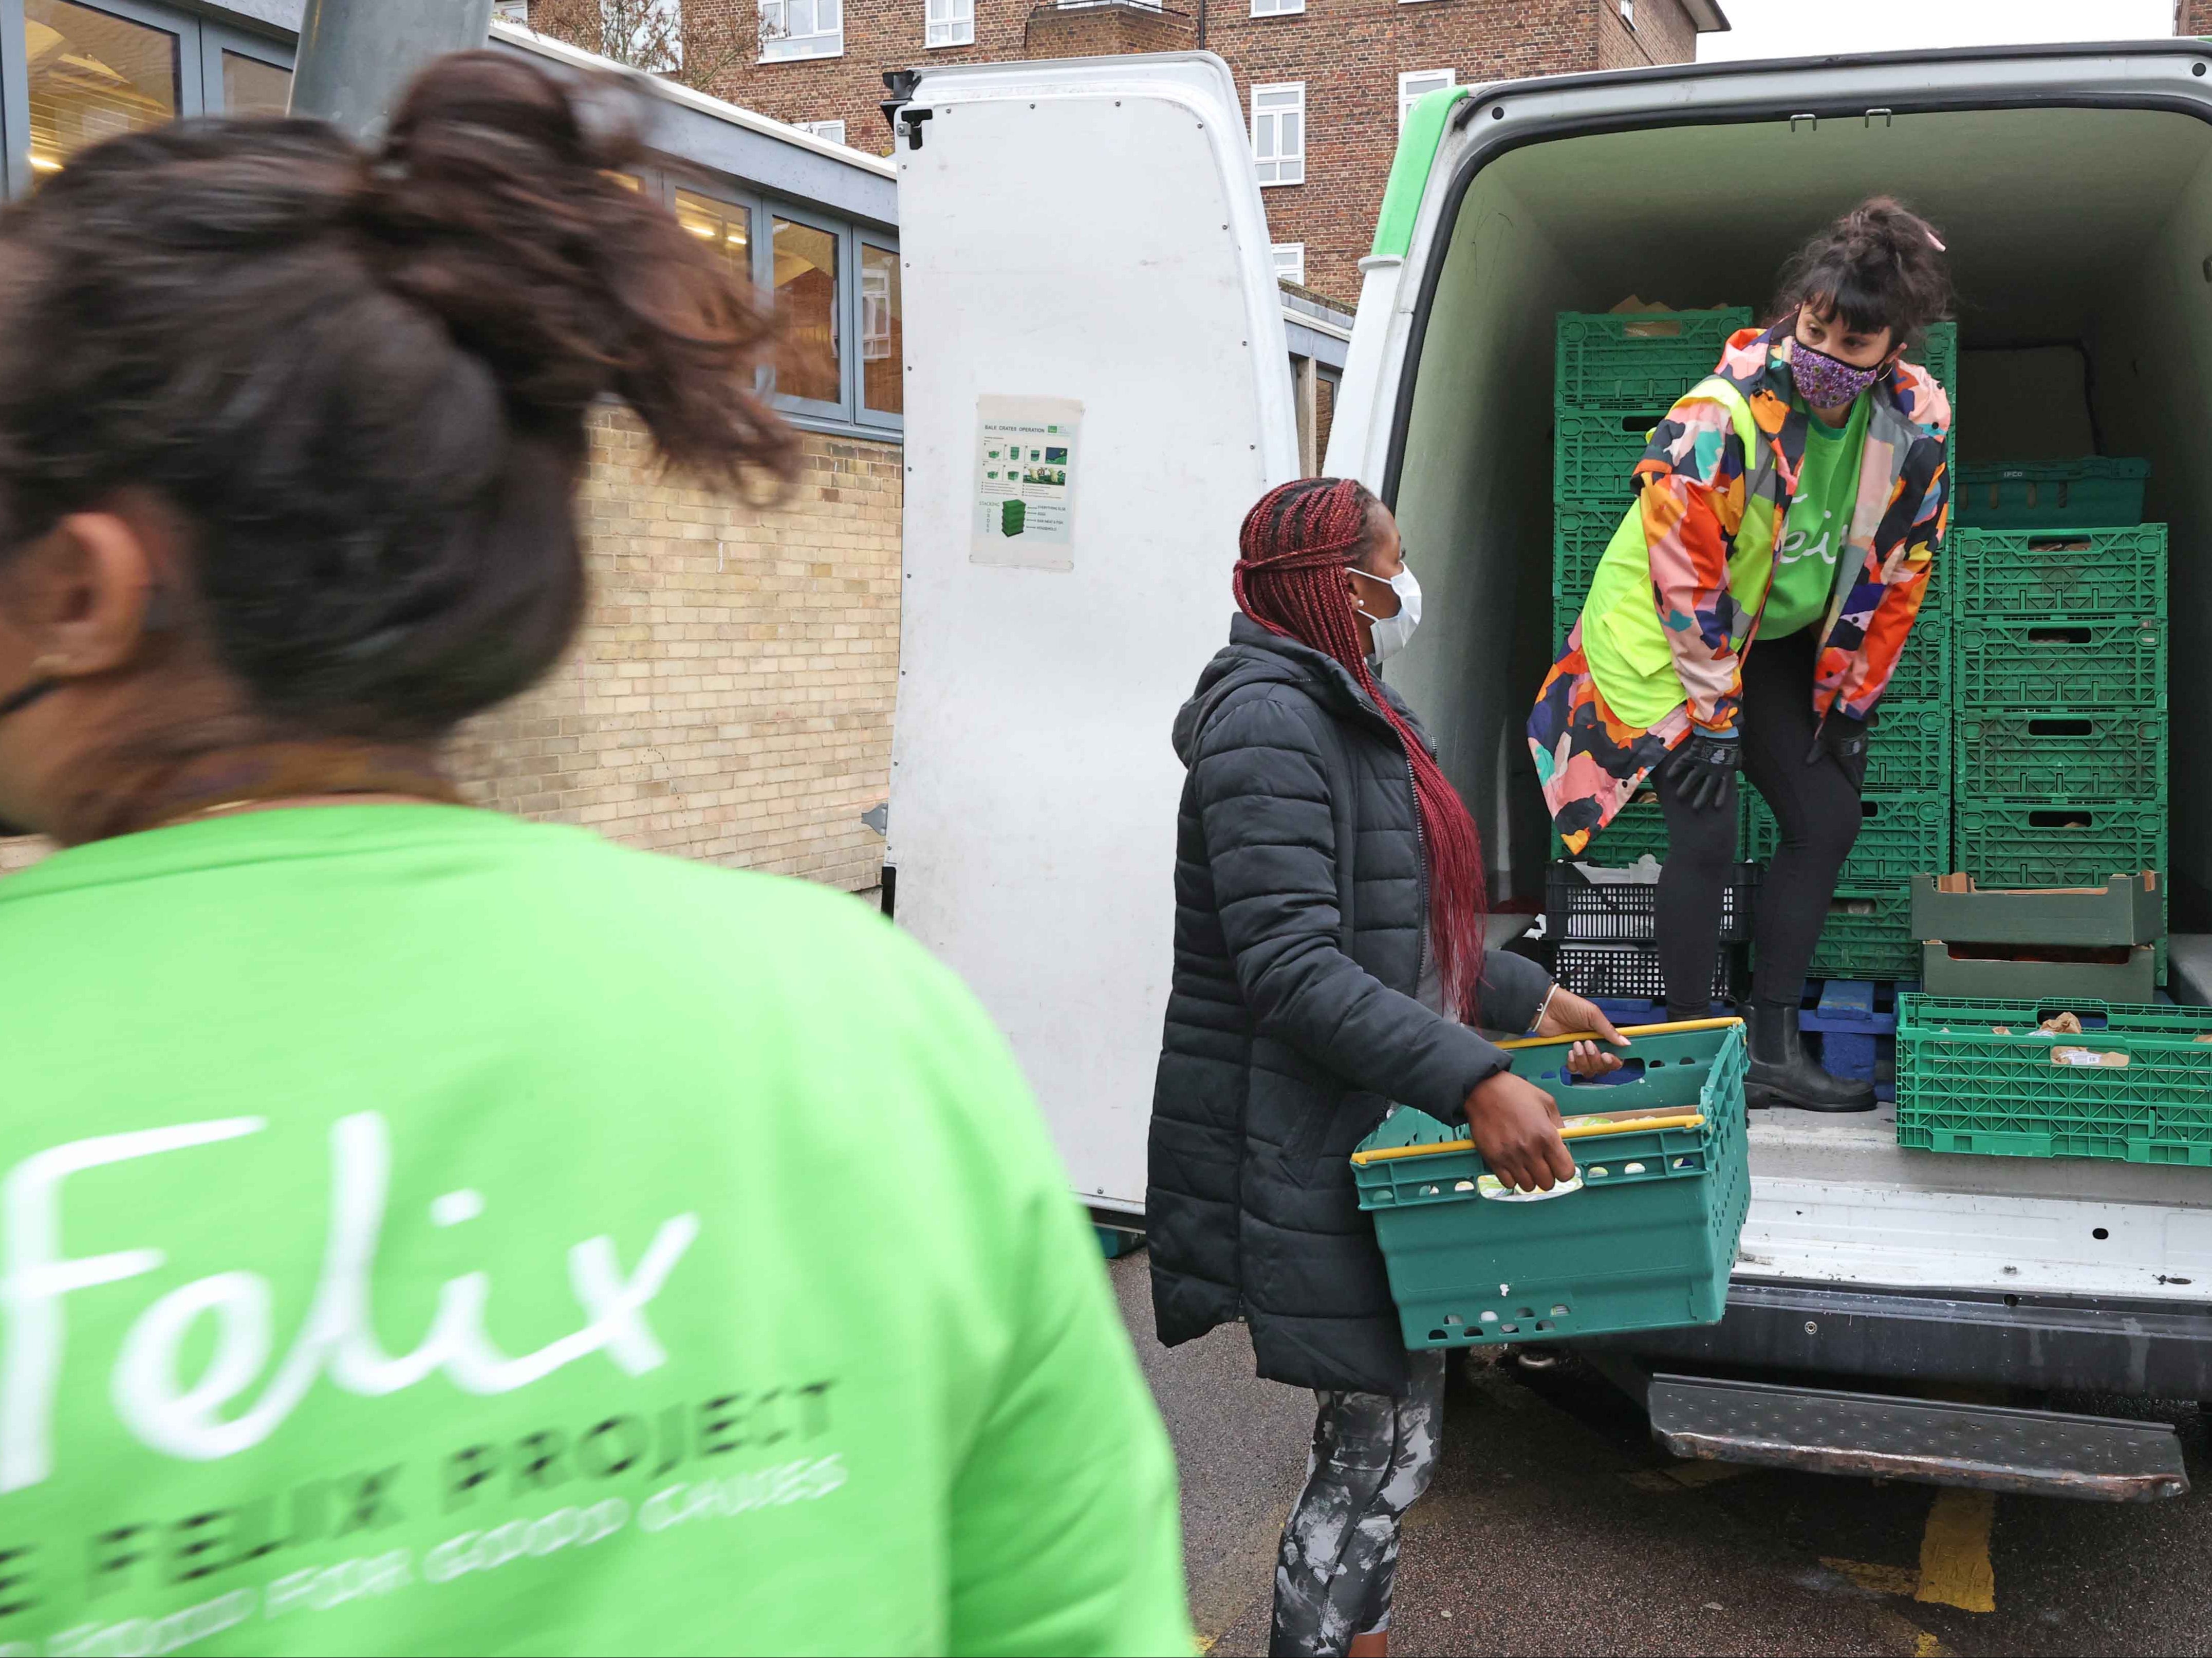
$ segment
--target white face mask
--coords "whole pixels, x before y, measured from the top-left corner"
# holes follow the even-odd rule
[[[1371,622],[1375,658],[1377,664],[1387,660],[1409,644],[1421,617],[1422,595],[1419,581],[1408,568],[1403,568],[1386,583],[1399,598],[1400,608],[1395,616],[1377,617],[1355,604],[1355,608]],[[1382,582],[1383,579],[1354,568],[1352,573],[1370,581]]]

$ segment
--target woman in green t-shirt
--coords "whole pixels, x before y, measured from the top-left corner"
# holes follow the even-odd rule
[[[1942,244],[1929,224],[1885,197],[1857,206],[1808,243],[1784,270],[1774,325],[1734,336],[1713,374],[1674,403],[1634,471],[1639,497],[1602,557],[1583,611],[1532,712],[1528,736],[1556,829],[1570,854],[1605,857],[1601,831],[1647,778],[1656,786],[1670,845],[1656,892],[1658,946],[1671,1020],[1704,1016],[1713,992],[1723,894],[1736,851],[1740,770],[1773,811],[1780,835],[1757,902],[1747,1096],[1752,1102],[1849,1112],[1873,1108],[1871,1085],[1831,1078],[1802,1051],[1797,1027],[1801,988],[1859,823],[1869,725],[1919,608],[1945,514],[1948,401],[1931,377],[1904,358],[1922,329],[1947,314],[1950,292]]]
[[[0,1199],[8,1340],[0,1351],[0,1645],[11,1651],[1189,1653],[1170,1453],[1112,1303],[1097,1248],[1003,1044],[950,974],[842,893],[616,847],[584,830],[466,808],[439,757],[457,724],[532,685],[571,644],[586,597],[574,497],[596,431],[638,463],[624,401],[662,455],[710,485],[790,469],[793,436],[755,392],[770,328],[759,300],[620,170],[645,161],[606,84],[577,95],[514,52],[446,58],[417,79],[372,151],[313,121],[191,120],[82,149],[0,223],[0,812],[64,848],[0,884]]]

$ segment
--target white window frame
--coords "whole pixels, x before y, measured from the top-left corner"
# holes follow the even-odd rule
[[[1258,18],[1297,15],[1304,13],[1307,9],[1306,0],[1251,0],[1249,15],[1254,18]]]
[[[1635,0],[1619,0],[1618,8],[1621,21],[1632,31],[1636,30]]]
[[[1254,83],[1250,88],[1250,137],[1260,185],[1264,188],[1302,185],[1304,181],[1305,141],[1307,137],[1306,82]],[[1283,143],[1283,127],[1285,117],[1296,119],[1296,146]]]
[[[1457,85],[1455,67],[1401,72],[1398,76],[1398,125],[1402,133],[1412,106],[1419,98],[1436,90],[1449,89]]]
[[[936,49],[974,45],[975,39],[975,0],[925,0],[925,49]]]
[[[845,52],[843,0],[757,0],[762,63],[788,62],[842,57]],[[833,21],[825,25],[825,15]]]
[[[1279,280],[1286,280],[1300,287],[1305,286],[1305,263],[1306,246],[1303,241],[1271,244],[1271,252],[1275,275]]]
[[[793,125],[816,137],[841,144],[846,144],[846,122],[842,118],[798,122]]]
[[[528,23],[528,0],[494,0],[493,15],[495,19],[526,27]]]

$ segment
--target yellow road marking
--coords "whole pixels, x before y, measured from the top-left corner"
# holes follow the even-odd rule
[[[1875,1593],[1904,1596],[1914,1595],[1919,1587],[1920,1575],[1916,1568],[1875,1564],[1823,1556],[1820,1564],[1845,1577],[1862,1588]]]
[[[1951,1606],[1972,1612],[1987,1612],[1994,1611],[1994,1576],[1990,1551],[1996,1493],[1952,1487],[1940,1488],[1929,1513],[1921,1549],[1919,1582],[1913,1596],[1918,1601]]]

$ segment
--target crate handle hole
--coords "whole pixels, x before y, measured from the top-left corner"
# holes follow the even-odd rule
[[[1535,1323],[1535,1329],[1540,1332],[1549,1331],[1553,1327],[1548,1321],[1540,1321]]]
[[[1534,1309],[1523,1307],[1517,1309],[1516,1316],[1524,1320],[1534,1318]]]
[[[2090,829],[2095,826],[2095,813],[2082,808],[2032,810],[2027,816],[2031,827],[2051,829]]]
[[[2027,544],[2029,550],[2035,551],[2087,551],[2092,550],[2089,538],[2078,537],[2029,537]]]
[[[1516,1334],[1520,1333],[1520,1326],[1516,1323],[1507,1323],[1501,1326],[1499,1333],[1503,1334]]]
[[[2094,637],[2093,630],[2087,627],[2045,627],[2028,629],[2027,642],[2043,644],[2060,643],[2066,644],[2089,644]]]
[[[2034,737],[2090,737],[2094,732],[2094,723],[2087,720],[2055,719],[2034,719],[2027,722],[2028,733]]]
[[[1480,1315],[1480,1323],[1492,1324],[1498,1321],[1498,1314],[1493,1310],[1485,1310]]]
[[[1559,1303],[1552,1305],[1550,1309],[1551,1316],[1556,1319],[1569,1316],[1571,1310],[1567,1304]]]
[[[1461,1315],[1455,1313],[1447,1315],[1444,1321],[1447,1326],[1455,1326],[1463,1325],[1464,1321]]]

